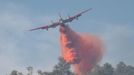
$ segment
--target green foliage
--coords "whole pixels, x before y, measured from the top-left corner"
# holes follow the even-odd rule
[[[16,71],[18,70],[14,70],[8,75],[23,75],[23,73]]]
[[[105,63],[105,64],[101,66],[97,65],[96,66],[90,73],[89,75],[134,75],[134,67],[130,65],[126,65],[124,62],[120,62],[116,65],[117,66],[113,68],[111,64],[107,63]],[[71,68],[69,63],[66,63],[64,59],[60,57],[59,60],[60,61],[56,64],[51,72],[48,72],[40,70],[37,71],[37,75],[74,75],[74,73],[69,69]],[[16,71],[18,70],[14,70],[8,75],[23,75],[23,73]],[[27,67],[28,72],[27,75],[33,75],[33,67]],[[35,73],[34,75],[36,75]]]
[[[107,63],[105,63],[102,68],[103,72],[103,75],[113,75],[114,73],[114,69],[111,64]]]
[[[119,62],[117,65],[116,69],[115,70],[115,75],[134,75],[134,67],[129,65],[127,65],[123,62]]]
[[[52,72],[45,72],[45,75],[73,75],[73,74],[70,70],[70,64],[65,62],[65,60],[64,59],[60,57],[59,59],[59,63],[58,64],[54,66],[54,68]]]
[[[19,72],[15,70],[13,70],[10,75],[19,75],[17,73]]]

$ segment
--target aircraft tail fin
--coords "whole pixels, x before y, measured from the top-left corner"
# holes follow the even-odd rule
[[[59,14],[59,19],[60,17],[59,21],[62,21],[63,20],[60,12]]]

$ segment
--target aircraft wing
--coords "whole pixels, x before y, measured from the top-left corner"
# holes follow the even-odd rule
[[[83,14],[93,9],[91,8],[88,9],[83,11],[69,18],[75,19],[79,19],[77,18],[79,17]]]
[[[80,14],[86,13],[87,12],[93,9],[91,8],[88,9],[79,13]]]
[[[44,26],[40,27],[28,30],[31,31],[40,29],[44,29],[48,30],[49,26]]]
[[[61,24],[60,22],[55,22],[50,25],[40,27],[28,30],[31,31],[40,29],[44,29],[48,30],[48,28],[54,28]]]

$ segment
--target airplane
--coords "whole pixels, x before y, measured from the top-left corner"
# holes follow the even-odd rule
[[[48,30],[50,28],[54,28],[60,25],[65,25],[65,23],[67,23],[71,22],[76,19],[77,21],[79,17],[83,15],[81,14],[83,14],[93,9],[91,8],[88,9],[83,11],[73,16],[69,16],[67,19],[63,19],[60,14],[59,16],[60,18],[58,22],[52,22],[52,24],[40,27],[28,30],[31,31],[40,29],[44,29]]]

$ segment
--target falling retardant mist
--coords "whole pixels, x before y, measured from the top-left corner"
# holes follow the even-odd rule
[[[102,59],[103,53],[104,52],[101,40],[97,37],[87,34],[83,34],[77,33],[70,28],[69,26],[65,25],[61,25],[60,28],[60,40],[62,55],[66,62],[67,62],[73,65],[75,73],[77,74],[75,75],[89,75],[90,72],[95,65]]]

